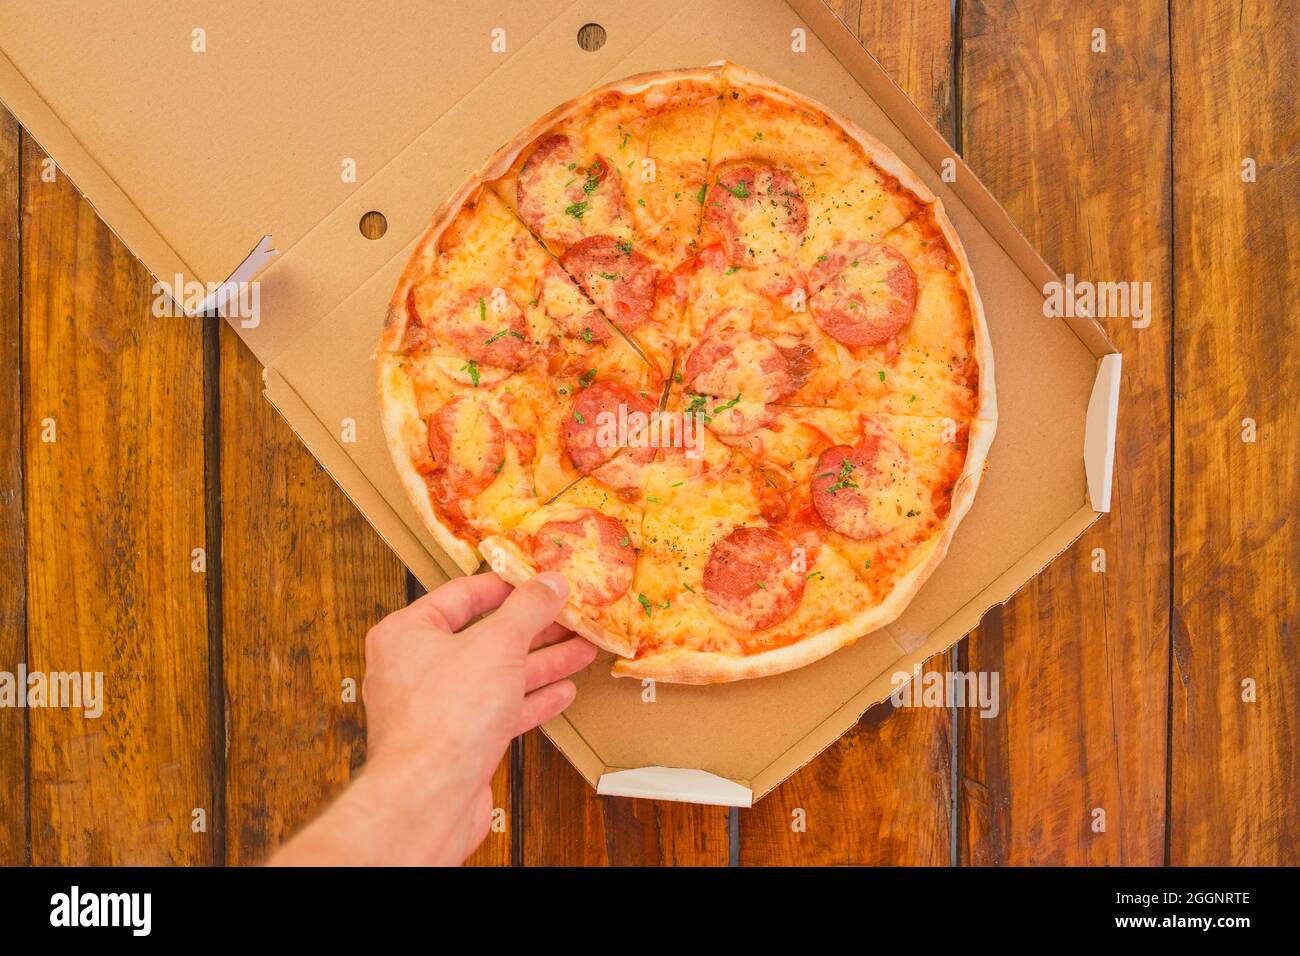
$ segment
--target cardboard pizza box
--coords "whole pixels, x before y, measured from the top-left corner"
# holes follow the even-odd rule
[[[433,209],[501,144],[546,110],[602,82],[639,72],[732,59],[846,114],[891,147],[941,198],[965,245],[990,326],[996,361],[999,422],[984,481],[945,561],[896,623],[807,668],[774,677],[710,687],[659,685],[610,678],[604,657],[580,676],[577,702],[544,730],[593,786],[603,793],[747,807],[834,741],[895,688],[892,682],[973,629],[987,609],[1006,600],[1109,508],[1121,359],[1095,320],[1044,317],[1044,288],[1057,278],[950,147],[820,0],[543,0],[495,5],[422,0],[357,8],[340,2],[315,5],[308,17],[293,6],[237,2],[206,6],[149,0],[88,10],[73,0],[0,4],[0,97],[152,273],[196,309],[231,297],[228,320],[265,366],[266,396],[426,588],[457,572],[425,531],[398,483],[380,427],[371,356],[391,289]],[[358,223],[370,212],[382,213],[388,229],[379,240],[364,237]],[[590,53],[576,42],[581,27],[602,26],[605,43]],[[222,281],[255,279],[256,297],[234,298]]]

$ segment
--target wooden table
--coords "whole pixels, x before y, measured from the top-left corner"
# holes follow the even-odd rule
[[[498,772],[496,795],[509,823],[476,854],[476,863],[1300,864],[1299,574],[1300,374],[1300,119],[1295,100],[1300,24],[1285,4],[1147,0],[1124,4],[1027,0],[903,3],[841,2],[838,11],[967,160],[1057,271],[1100,281],[1150,281],[1155,309],[1148,328],[1112,318],[1105,326],[1125,357],[1115,511],[934,667],[1000,671],[1003,707],[995,719],[944,710],[870,711],[855,730],[750,811],[599,798],[538,732],[518,742]],[[260,367],[227,327],[151,316],[151,279],[29,137],[0,110],[0,670],[103,670],[111,703],[98,721],[67,710],[0,710],[0,863],[255,863],[343,785],[365,757],[364,709],[344,699],[344,680],[361,678],[364,631],[416,590],[404,570],[261,397]],[[793,809],[806,811],[807,832],[791,832]]]

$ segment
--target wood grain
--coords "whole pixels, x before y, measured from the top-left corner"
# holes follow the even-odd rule
[[[26,657],[25,533],[22,467],[23,449],[19,249],[20,157],[20,127],[11,115],[0,106],[0,672],[15,674]],[[27,786],[26,712],[5,707],[0,710],[0,867],[28,863],[26,790]]]
[[[1294,94],[1300,81],[1300,22],[1293,7],[1262,3],[1222,5],[1197,0],[1173,5],[1177,335],[1174,342],[1175,404],[1174,665],[1170,861],[1177,865],[1300,865],[1300,784],[1299,647],[1300,538],[1295,502],[1300,498],[1300,306],[1300,223],[1300,114]],[[1254,182],[1243,182],[1243,163],[1249,159],[1258,167]],[[1247,418],[1258,428],[1254,443],[1242,441]],[[1248,680],[1254,682],[1254,703],[1246,701]]]
[[[191,550],[205,546],[202,337],[200,324],[183,318],[154,318],[150,278],[61,173],[47,183],[45,156],[29,137],[22,138],[23,413],[29,667],[34,671],[103,672],[104,707],[101,719],[84,717],[82,709],[29,709],[32,855],[37,864],[207,864],[213,862],[213,779],[210,747],[206,585],[204,575],[191,572]],[[191,828],[196,808],[209,813],[204,833]],[[41,440],[52,421],[58,440]]]
[[[946,865],[951,857],[951,711],[945,708],[911,708],[898,712],[888,703],[876,707],[847,735],[753,807],[740,813],[740,860],[744,865],[847,864]],[[929,121],[952,139],[952,33],[948,3],[899,4],[879,1],[832,4],[837,14],[911,97]],[[927,669],[950,670],[951,650],[928,660]],[[807,830],[794,828],[795,811],[802,811]]]
[[[522,863],[531,866],[726,866],[729,856],[728,819],[727,809],[669,802],[599,796],[562,754],[537,730],[524,738],[522,767],[523,797]]]
[[[960,711],[961,790],[959,851],[962,862],[977,864],[1159,864],[1163,858],[1168,677],[1169,395],[1171,197],[1170,193],[1168,20],[1165,3],[1017,5],[1013,0],[962,3],[962,144],[965,158],[1051,265],[1082,280],[1151,282],[1153,310],[1150,327],[1136,330],[1126,317],[1101,320],[1124,357],[1114,510],[972,635],[965,649],[963,668],[1000,672],[1002,707],[995,720]],[[1105,30],[1106,52],[1092,52],[1093,29]],[[1093,572],[1094,549],[1105,550],[1106,572]]]
[[[220,563],[226,703],[226,851],[229,864],[254,864],[315,814],[346,784],[365,754],[364,710],[360,698],[364,635],[371,625],[406,601],[406,575],[401,565],[262,395],[262,367],[228,325],[220,324],[220,477],[223,539]],[[355,681],[353,702],[344,701],[344,680]]]

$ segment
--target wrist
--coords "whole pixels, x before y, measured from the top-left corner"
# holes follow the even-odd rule
[[[458,865],[464,858],[473,804],[473,790],[458,779],[453,768],[445,764],[432,771],[426,761],[396,759],[369,760],[355,780],[326,811],[289,842],[272,858],[271,864],[319,866],[342,865]]]

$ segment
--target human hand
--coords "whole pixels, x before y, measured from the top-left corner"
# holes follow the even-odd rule
[[[359,778],[331,808],[278,853],[272,863],[421,863],[449,865],[461,863],[488,834],[493,806],[489,781],[512,739],[561,713],[575,697],[576,687],[567,677],[592,662],[597,649],[555,622],[569,589],[562,575],[548,571],[515,589],[492,573],[455,579],[379,622],[366,636],[367,671],[362,689],[368,720],[369,759]],[[473,618],[488,611],[495,612],[470,625]]]

